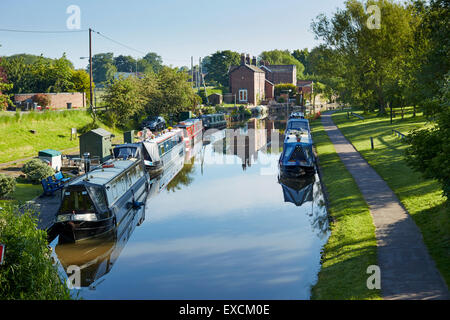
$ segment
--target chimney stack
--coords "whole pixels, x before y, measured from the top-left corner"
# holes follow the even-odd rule
[[[255,56],[253,56],[252,63],[252,65],[257,66],[257,60]]]
[[[241,65],[244,65],[245,63],[245,54],[243,53],[241,53]]]
[[[250,65],[251,64],[250,60],[250,56],[248,53],[246,56],[246,64]]]

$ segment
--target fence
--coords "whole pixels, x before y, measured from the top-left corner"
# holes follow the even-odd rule
[[[396,130],[392,129],[392,134],[394,134],[401,138],[402,139],[406,138],[406,135],[405,135],[400,132]]]

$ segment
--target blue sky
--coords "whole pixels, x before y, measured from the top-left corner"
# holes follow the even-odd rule
[[[93,28],[107,36],[143,52],[155,52],[162,56],[164,63],[176,66],[190,65],[190,57],[194,56],[195,61],[218,50],[230,50],[258,55],[264,50],[310,48],[318,44],[310,29],[311,22],[319,13],[332,14],[338,7],[343,8],[344,0],[278,0],[229,0],[225,1],[205,0],[138,0],[121,1],[115,0],[38,0],[0,0],[0,29],[45,30],[67,30],[66,22],[70,15],[66,13],[67,6],[76,5],[81,8],[81,29]],[[64,52],[77,68],[86,66],[87,61],[79,58],[88,55],[88,32],[55,34],[13,33],[0,31],[0,56],[21,53],[42,54],[53,58],[60,57]],[[103,52],[112,52],[116,55],[123,54],[142,58],[141,53],[127,49],[94,34],[93,41],[93,54]]]

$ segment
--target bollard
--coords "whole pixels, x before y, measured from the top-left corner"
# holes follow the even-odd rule
[[[373,137],[370,137],[371,145],[371,149],[374,150],[374,146]]]

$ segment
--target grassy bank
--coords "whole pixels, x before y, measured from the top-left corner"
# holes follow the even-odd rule
[[[328,196],[328,210],[334,221],[331,224],[331,235],[323,250],[322,259],[322,267],[318,277],[318,282],[312,289],[312,299],[380,299],[380,290],[369,290],[365,284],[369,275],[366,273],[368,265],[377,265],[377,253],[375,233],[375,228],[367,205],[354,180],[341,161],[326,133],[319,119],[312,122],[312,133],[319,158],[322,177]]]
[[[62,150],[77,147],[79,143],[78,139],[70,140],[71,128],[77,128],[78,133],[84,127],[93,121],[88,112],[74,110],[73,111],[51,112],[33,112],[21,114],[5,115],[0,115],[0,163],[7,162],[33,156],[37,156],[39,150],[50,148],[51,149]],[[116,134],[116,136],[121,136],[121,133],[101,123],[99,125],[107,130]],[[34,130],[33,134],[30,130]]]
[[[415,128],[419,128],[430,125],[423,116],[412,117],[412,110],[408,109],[403,120],[398,114],[391,126],[389,117],[379,117],[375,114],[364,114],[365,120],[361,121],[354,117],[347,119],[346,112],[340,112],[333,115],[333,120],[346,137],[385,181],[395,193],[421,230],[426,245],[438,268],[449,286],[450,284],[450,217],[448,213],[450,208],[445,198],[441,196],[442,191],[438,183],[432,180],[424,179],[420,173],[414,171],[405,164],[404,151],[407,145],[392,133],[392,128],[404,134]],[[370,137],[374,138],[375,149],[371,151]]]

